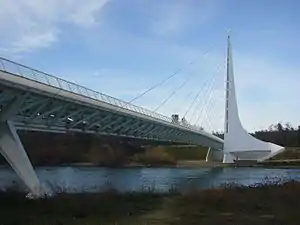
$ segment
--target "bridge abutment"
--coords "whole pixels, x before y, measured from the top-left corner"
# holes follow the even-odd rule
[[[206,157],[206,162],[213,161],[218,162],[222,162],[223,158],[223,151],[214,149],[215,148],[210,147],[208,150]]]
[[[43,190],[36,174],[26,152],[17,133],[16,129],[10,121],[0,122],[0,152],[5,158],[16,173],[30,190],[32,196],[38,197],[43,195]]]
[[[234,159],[233,155],[229,154],[231,153],[225,152],[224,151],[223,163],[228,164],[229,163],[230,164],[234,163]]]

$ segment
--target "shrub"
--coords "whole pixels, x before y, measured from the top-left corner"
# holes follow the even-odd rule
[[[133,160],[136,162],[141,163],[147,165],[169,165],[176,164],[176,162],[174,158],[167,153],[165,152],[163,147],[153,147],[155,148],[150,148],[148,149],[143,153],[138,154],[134,155]]]

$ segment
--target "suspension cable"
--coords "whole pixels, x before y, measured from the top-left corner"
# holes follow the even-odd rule
[[[218,78],[219,73],[217,73],[219,72],[219,68],[218,67],[218,71],[215,76],[214,75],[213,81],[209,84],[211,84],[209,88],[210,88],[210,90],[208,98],[205,99],[204,104],[204,105],[201,110],[199,114],[198,115],[196,122],[197,125],[202,115],[204,109],[208,102],[209,98],[209,97],[211,94],[211,90],[213,85],[216,80],[217,76]],[[199,108],[200,106],[200,102],[198,106]]]
[[[186,100],[187,99],[192,95],[193,91],[192,89],[188,94],[189,95],[184,96],[186,97],[181,100],[183,101],[179,101],[177,105],[175,105],[177,106],[173,108],[176,109],[173,111],[177,112],[180,110],[178,108],[183,105],[183,104]]]
[[[208,128],[212,128],[212,125],[210,119],[212,118],[213,110],[214,107],[216,103],[217,102],[212,100],[215,98],[211,97],[211,100],[208,106],[207,105],[207,109],[206,114],[204,114],[206,120],[205,121],[206,123],[207,121]],[[204,126],[204,122],[203,120],[201,123],[201,126]]]
[[[189,123],[191,123],[191,121],[193,118],[195,113],[198,109],[198,106],[199,108],[201,102],[201,98],[198,99],[200,99],[198,103],[194,109],[192,114],[189,120]],[[205,85],[204,87],[201,91],[201,95],[208,91],[210,86],[213,81],[210,83],[208,83],[208,81],[205,83],[209,85]],[[213,79],[214,81],[214,78]]]
[[[210,109],[210,105],[211,105],[213,101],[210,99],[212,99],[213,87],[212,85],[211,89],[210,94],[209,92],[208,98],[207,98],[203,107],[201,111],[198,119],[202,117],[203,116],[207,119],[207,114]],[[205,125],[204,124],[204,121],[202,119],[200,127],[201,126]],[[206,113],[203,115],[203,114],[205,110]],[[198,121],[197,122],[198,124]]]
[[[201,90],[200,88],[195,97],[188,108],[187,109],[183,117],[184,119],[186,116],[187,115],[194,104],[196,100],[197,100],[199,95],[200,95],[201,91]]]
[[[186,85],[192,76],[194,74],[190,74],[192,75],[188,76],[188,78],[177,88],[164,100],[154,109],[154,113],[155,112],[161,107],[168,101],[180,90]],[[203,58],[207,57],[209,53],[208,52],[204,54],[203,57]]]
[[[169,76],[165,79],[154,85],[148,89],[132,99],[127,103],[131,103],[140,98],[154,89],[163,84],[169,80],[174,77],[181,72],[184,71],[185,68],[180,68],[180,69],[176,71]],[[193,61],[191,61],[187,64],[190,65],[191,65],[195,62]]]
[[[198,118],[202,118],[201,117],[203,113],[203,112],[207,110],[207,104],[210,100],[210,98],[212,91],[210,87],[208,94],[203,103],[201,110],[198,116]],[[202,126],[204,125],[200,124],[201,127],[204,127]],[[201,103],[200,101],[199,106],[201,106],[200,102]],[[197,122],[196,124],[198,124]]]
[[[167,97],[167,98],[162,101],[154,110],[154,112],[155,112],[161,107],[169,100],[182,88],[187,84],[191,76],[190,76],[177,88],[168,96]]]
[[[214,109],[212,111],[209,115],[209,116],[208,120],[211,125],[212,130],[212,132],[214,128],[215,128],[211,121],[212,119],[213,118],[214,118],[216,114],[214,113],[216,112],[215,107],[216,105],[216,101],[215,100],[212,107]]]
[[[217,72],[214,76],[210,83],[209,82],[208,83],[209,79],[208,80],[206,83],[205,88],[204,88],[202,93],[200,94],[203,95],[213,90],[212,89],[212,88],[215,82],[216,82],[216,78],[218,77],[218,73],[220,69],[220,65],[218,65],[217,68]],[[200,100],[194,109],[192,115],[189,120],[189,123],[191,123],[191,119],[192,120],[194,116],[196,111],[198,110],[201,105],[200,103],[202,102],[201,99]],[[205,100],[207,101],[207,97]],[[202,109],[203,111],[203,108]]]
[[[215,92],[213,90],[214,90],[214,86],[216,83],[215,81],[212,87],[212,90],[210,94],[209,99],[208,97],[207,107],[205,107],[205,112],[206,112],[204,116],[205,116],[207,120],[209,120],[213,109],[214,104],[215,106],[216,101],[214,101],[215,97]],[[209,123],[211,122],[209,121],[208,121]],[[202,122],[203,124],[203,121]]]
[[[215,101],[212,101],[211,106],[210,104],[209,108],[206,118],[208,120],[208,124],[212,130],[216,127],[213,127],[213,125],[211,121],[215,116],[216,114],[216,108],[215,110],[216,102],[219,101],[215,99]],[[218,119],[220,116],[219,114]],[[216,85],[218,85],[217,83]]]
[[[148,89],[137,96],[135,97],[126,104],[129,104],[140,98],[154,89],[163,84],[180,73],[185,70],[188,66],[192,65],[197,61],[198,57],[194,58],[196,59],[190,61],[186,66],[181,68],[177,70],[169,76],[167,77],[163,80],[159,82],[152,86]],[[207,52],[201,55],[201,57],[208,55],[209,51],[207,51]]]

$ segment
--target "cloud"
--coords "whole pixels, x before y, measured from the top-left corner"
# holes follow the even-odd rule
[[[18,0],[14,1],[4,0],[0,4],[0,29],[1,35],[0,39],[1,43],[0,49],[5,53],[13,53],[13,54],[31,51],[36,49],[48,47],[57,41],[61,32],[64,32],[63,25],[73,25],[79,28],[87,28],[97,24],[97,19],[96,15],[108,2],[108,0],[87,0],[81,3],[74,0],[52,0],[48,1],[30,0]]]
[[[80,5],[76,4],[74,0],[72,4],[76,7],[72,7],[74,11],[70,13],[69,20],[70,22],[82,27],[90,27],[96,24],[97,23],[96,18],[96,14],[107,4],[109,0],[93,0],[91,1],[85,1],[84,4]]]
[[[184,34],[186,30],[203,24],[208,21],[210,21],[216,15],[217,11],[217,5],[215,0],[200,0],[202,1],[194,0],[176,0],[170,1],[160,1],[152,6],[151,17],[150,29],[156,34],[162,36],[178,34]]]
[[[153,16],[157,17],[152,21],[151,28],[156,34],[161,35],[173,34],[179,32],[184,26],[187,22],[187,16],[188,6],[183,1],[179,2],[173,2],[173,4],[166,4],[168,5],[161,4],[159,8],[158,6],[158,11],[156,11],[156,15]]]
[[[50,30],[43,32],[38,32],[35,34],[29,34],[22,36],[14,42],[12,43],[12,47],[11,52],[13,53],[17,53],[29,51],[39,48],[44,48],[48,47],[52,44],[57,41],[57,32]]]

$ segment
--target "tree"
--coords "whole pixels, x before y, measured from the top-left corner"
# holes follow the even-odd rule
[[[298,146],[300,146],[300,126],[298,126],[297,134],[298,138]]]
[[[288,131],[293,130],[293,129],[292,125],[288,122],[286,122],[285,125],[285,130]]]
[[[274,129],[274,125],[272,124],[268,127],[268,131],[273,131]]]
[[[282,132],[283,131],[283,127],[281,123],[279,122],[276,126],[275,124],[275,129],[276,127],[277,131]]]

